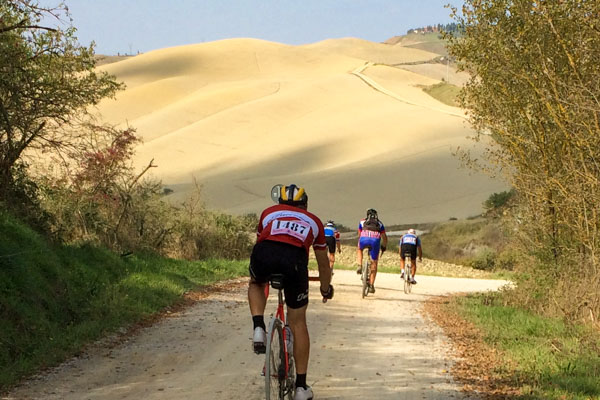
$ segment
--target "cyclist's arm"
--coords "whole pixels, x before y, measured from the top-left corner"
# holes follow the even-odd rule
[[[327,248],[319,249],[315,248],[314,251],[319,271],[319,276],[321,291],[326,292],[329,288],[331,280],[331,271],[329,263],[328,253]]]
[[[383,232],[381,232],[381,236],[382,240],[381,244],[385,247],[387,247],[387,245],[388,239],[386,234],[385,231]]]
[[[417,248],[418,252],[419,261],[422,261],[422,248],[420,244]]]

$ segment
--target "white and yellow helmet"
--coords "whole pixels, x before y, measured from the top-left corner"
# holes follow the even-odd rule
[[[304,188],[296,186],[295,183],[287,186],[282,186],[280,190],[279,204],[285,204],[295,206],[302,205],[307,207],[308,197]]]

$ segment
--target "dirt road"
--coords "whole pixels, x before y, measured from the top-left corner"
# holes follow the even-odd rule
[[[403,294],[399,275],[379,274],[376,283],[377,293],[365,299],[360,298],[359,277],[352,271],[337,271],[334,277],[335,298],[325,305],[319,300],[317,282],[311,282],[311,302],[309,306],[308,320],[312,346],[308,382],[315,390],[315,399],[457,399],[478,398],[474,395],[462,393],[448,372],[452,362],[448,357],[445,338],[439,329],[426,321],[420,313],[422,302],[430,296],[454,292],[493,290],[506,283],[501,281],[432,277],[421,276],[411,295]],[[246,286],[237,287],[216,293],[181,313],[174,314],[110,350],[99,348],[68,362],[46,375],[31,381],[13,391],[6,399],[86,400],[165,399],[229,400],[234,399],[263,399],[262,358],[251,351],[251,321],[246,300]],[[276,308],[272,295],[266,310]]]

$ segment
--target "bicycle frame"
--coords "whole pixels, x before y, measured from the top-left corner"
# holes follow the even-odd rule
[[[294,386],[293,359],[288,348],[289,339],[286,327],[286,314],[284,310],[284,305],[283,284],[282,279],[270,279],[272,287],[278,290],[278,303],[277,308],[270,321],[267,333],[267,345],[263,370],[265,378],[265,391],[267,400],[282,399],[286,397],[291,398]],[[278,355],[274,366],[271,357],[274,350]],[[278,393],[274,398],[271,392],[276,386]],[[277,337],[274,343],[278,343],[277,350],[273,346],[273,337]]]
[[[278,318],[282,323],[284,327],[286,326],[286,316],[284,310],[283,290],[279,288],[278,293],[278,304],[276,312],[274,318]],[[287,343],[289,343],[288,332],[285,328],[284,330],[283,331],[283,337],[285,345],[284,347],[285,361],[285,378],[289,377],[288,376],[289,368],[289,350],[287,347]]]

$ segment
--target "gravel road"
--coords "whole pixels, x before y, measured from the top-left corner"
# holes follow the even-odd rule
[[[378,274],[375,294],[363,300],[360,296],[359,278],[354,271],[340,271],[334,274],[335,298],[326,304],[321,303],[317,283],[311,282],[311,302],[308,309],[308,321],[311,338],[311,355],[307,381],[314,387],[315,399],[473,399],[475,395],[462,393],[448,372],[452,364],[442,331],[421,315],[422,302],[431,296],[460,292],[496,290],[506,281],[417,276],[418,283],[410,295],[403,294],[399,274]],[[218,291],[180,313],[174,313],[119,344],[108,348],[98,344],[81,356],[68,361],[59,367],[16,388],[5,399],[85,400],[166,399],[196,399],[200,400],[263,399],[263,379],[260,375],[264,359],[251,351],[251,321],[247,305],[245,279],[224,290]],[[276,306],[272,295],[266,310],[270,313]]]

